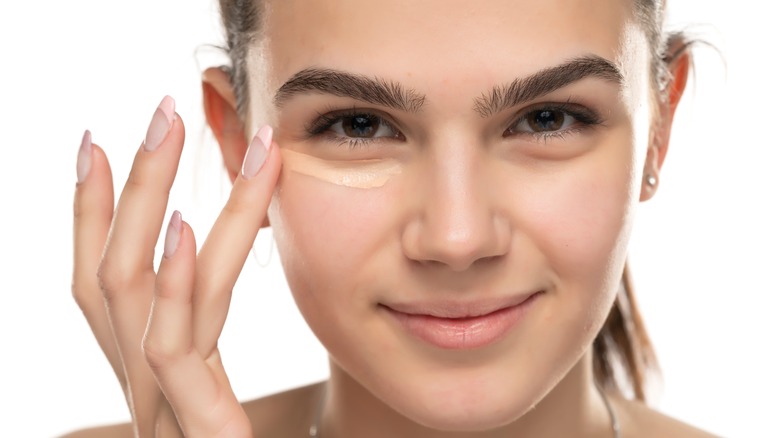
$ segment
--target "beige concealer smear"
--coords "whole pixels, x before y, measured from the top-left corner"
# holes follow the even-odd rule
[[[325,160],[306,154],[285,149],[281,149],[283,167],[293,172],[313,177],[328,183],[354,188],[366,189],[382,187],[389,181],[391,177],[400,174],[402,169],[401,163],[394,159],[350,160]]]

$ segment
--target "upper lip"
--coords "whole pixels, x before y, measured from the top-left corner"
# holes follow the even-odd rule
[[[444,299],[382,303],[381,305],[397,312],[409,315],[429,316],[434,317],[452,319],[480,317],[504,309],[519,305],[541,290],[535,292],[511,295],[507,296],[466,301],[453,299]]]

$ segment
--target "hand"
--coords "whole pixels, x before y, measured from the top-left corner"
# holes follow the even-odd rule
[[[155,113],[145,140],[136,155],[132,169],[115,210],[111,171],[105,153],[92,143],[88,132],[79,153],[78,174],[74,205],[74,257],[73,294],[122,386],[132,415],[136,437],[201,436],[250,437],[250,421],[233,393],[221,362],[217,342],[226,318],[233,287],[265,216],[280,169],[279,147],[271,145],[271,128],[262,128],[249,147],[242,174],[237,177],[229,199],[197,256],[193,232],[178,212],[174,213],[167,228],[163,255],[157,274],[153,267],[154,251],[183,147],[184,127],[174,108],[174,100],[166,96]]]

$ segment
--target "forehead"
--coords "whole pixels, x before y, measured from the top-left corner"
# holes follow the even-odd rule
[[[356,0],[264,0],[266,4],[261,57],[250,51],[249,68],[265,70],[266,85],[273,91],[298,71],[312,67],[336,68],[366,75],[388,78],[424,89],[448,86],[482,87],[507,81],[579,56],[591,54],[606,58],[625,68],[626,52],[635,51],[640,47],[627,47],[627,42],[639,42],[630,0],[494,0],[479,2],[471,0],[401,0],[368,2]],[[256,62],[262,57],[266,63]]]

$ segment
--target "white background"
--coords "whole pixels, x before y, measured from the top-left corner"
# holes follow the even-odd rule
[[[201,243],[229,188],[215,145],[205,130],[200,104],[199,67],[220,62],[198,45],[221,42],[215,0],[128,1],[4,1],[0,7],[0,132],[3,137],[0,164],[0,436],[48,437],[84,426],[128,419],[121,390],[70,295],[72,204],[76,154],[84,128],[92,129],[94,140],[108,151],[119,191],[157,102],[171,93],[188,128],[186,150],[170,203],[194,225]],[[670,0],[672,25],[693,25],[693,30],[719,47],[726,61],[710,49],[698,50],[696,79],[682,103],[658,197],[642,206],[632,242],[631,254],[641,306],[665,374],[666,388],[660,404],[662,411],[726,437],[780,437],[778,421],[780,306],[778,272],[780,242],[777,169],[780,158],[777,68],[771,68],[780,40],[778,5],[761,1]],[[262,268],[271,244],[268,233],[261,233],[257,243],[259,263],[251,259],[235,291],[234,302],[221,344],[227,368],[240,398],[254,397],[327,377],[325,353],[303,323],[288,293],[277,258]]]

